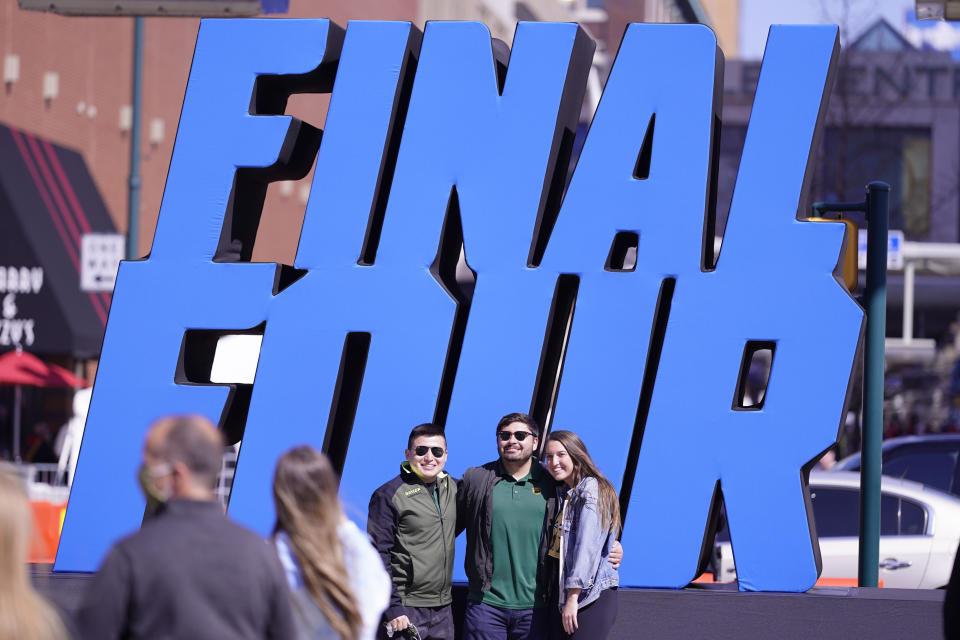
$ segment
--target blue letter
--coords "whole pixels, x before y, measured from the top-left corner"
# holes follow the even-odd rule
[[[626,548],[656,549],[625,576],[632,584],[681,587],[695,577],[707,517],[718,481],[725,501],[741,590],[803,591],[813,586],[819,573],[817,547],[809,521],[803,468],[836,440],[864,315],[834,275],[843,236],[842,225],[807,224],[797,218],[837,45],[837,27],[775,27],[771,29],[717,270],[686,280],[678,279],[641,447],[624,540]],[[747,341],[761,341],[776,346],[769,381],[762,406],[747,411],[737,406],[738,377]]]
[[[266,320],[278,269],[277,265],[214,263],[219,247],[232,249],[229,236],[221,240],[225,213],[246,203],[232,203],[241,180],[238,171],[263,171],[260,181],[310,168],[290,165],[290,159],[306,155],[297,147],[312,144],[310,134],[298,135],[303,125],[289,116],[255,116],[249,111],[258,96],[255,87],[263,74],[305,74],[338,57],[341,31],[328,21],[208,20],[202,22],[151,256],[145,260],[121,264],[100,360],[100,366],[56,563],[57,571],[93,571],[112,541],[140,525],[144,502],[135,480],[143,438],[149,424],[163,414],[182,412],[200,413],[218,423],[230,390],[224,387],[177,384],[188,381],[177,366],[186,329],[249,328]]]

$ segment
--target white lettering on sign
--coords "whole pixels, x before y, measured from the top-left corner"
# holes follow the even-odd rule
[[[18,308],[16,298],[18,294],[36,294],[40,292],[44,282],[44,271],[42,267],[12,266],[0,266],[0,321],[0,346],[18,346],[31,347],[35,341],[35,318],[17,318]]]
[[[35,341],[35,319],[16,318],[17,310],[16,293],[6,293],[3,297],[0,306],[0,345],[5,346],[32,346]]]
[[[81,289],[85,291],[112,291],[116,280],[119,263],[125,256],[125,236],[118,234],[91,233],[82,235],[81,246]]]
[[[11,319],[16,316],[17,310],[15,299],[15,294],[9,293],[3,297],[2,306],[0,306],[0,313],[4,319]]]
[[[39,292],[43,285],[44,275],[42,267],[10,266],[0,266],[0,293],[12,293],[35,294]]]
[[[34,344],[35,340],[35,332],[34,334],[35,322],[33,319],[18,319],[4,319],[0,320],[0,345],[7,346],[30,346]]]

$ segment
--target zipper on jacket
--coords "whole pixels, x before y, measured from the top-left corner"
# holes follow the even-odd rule
[[[446,586],[447,565],[446,548],[446,535],[443,520],[443,514],[440,505],[439,494],[440,490],[439,481],[435,486],[435,496],[434,498],[437,509],[439,519],[443,552],[443,563],[442,586]],[[449,491],[449,486],[447,490]]]

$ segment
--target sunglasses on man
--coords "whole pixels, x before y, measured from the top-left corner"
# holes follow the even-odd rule
[[[445,452],[444,448],[437,446],[430,447],[424,446],[416,446],[414,451],[417,456],[425,456],[429,450],[435,458],[439,458],[444,456]]]
[[[522,442],[529,436],[533,436],[533,434],[529,432],[523,431],[517,431],[513,432],[507,431],[499,431],[498,434],[499,439],[503,442],[508,442],[513,436],[518,442]]]

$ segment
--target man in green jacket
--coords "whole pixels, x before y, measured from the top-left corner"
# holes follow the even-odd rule
[[[385,628],[399,633],[412,624],[416,626],[422,639],[453,640],[454,627],[451,609],[451,589],[456,521],[457,483],[443,470],[447,457],[446,443],[443,428],[427,422],[416,427],[411,432],[399,475],[377,489],[370,499],[367,529],[374,545],[380,554],[393,583],[390,605],[384,614]]]

